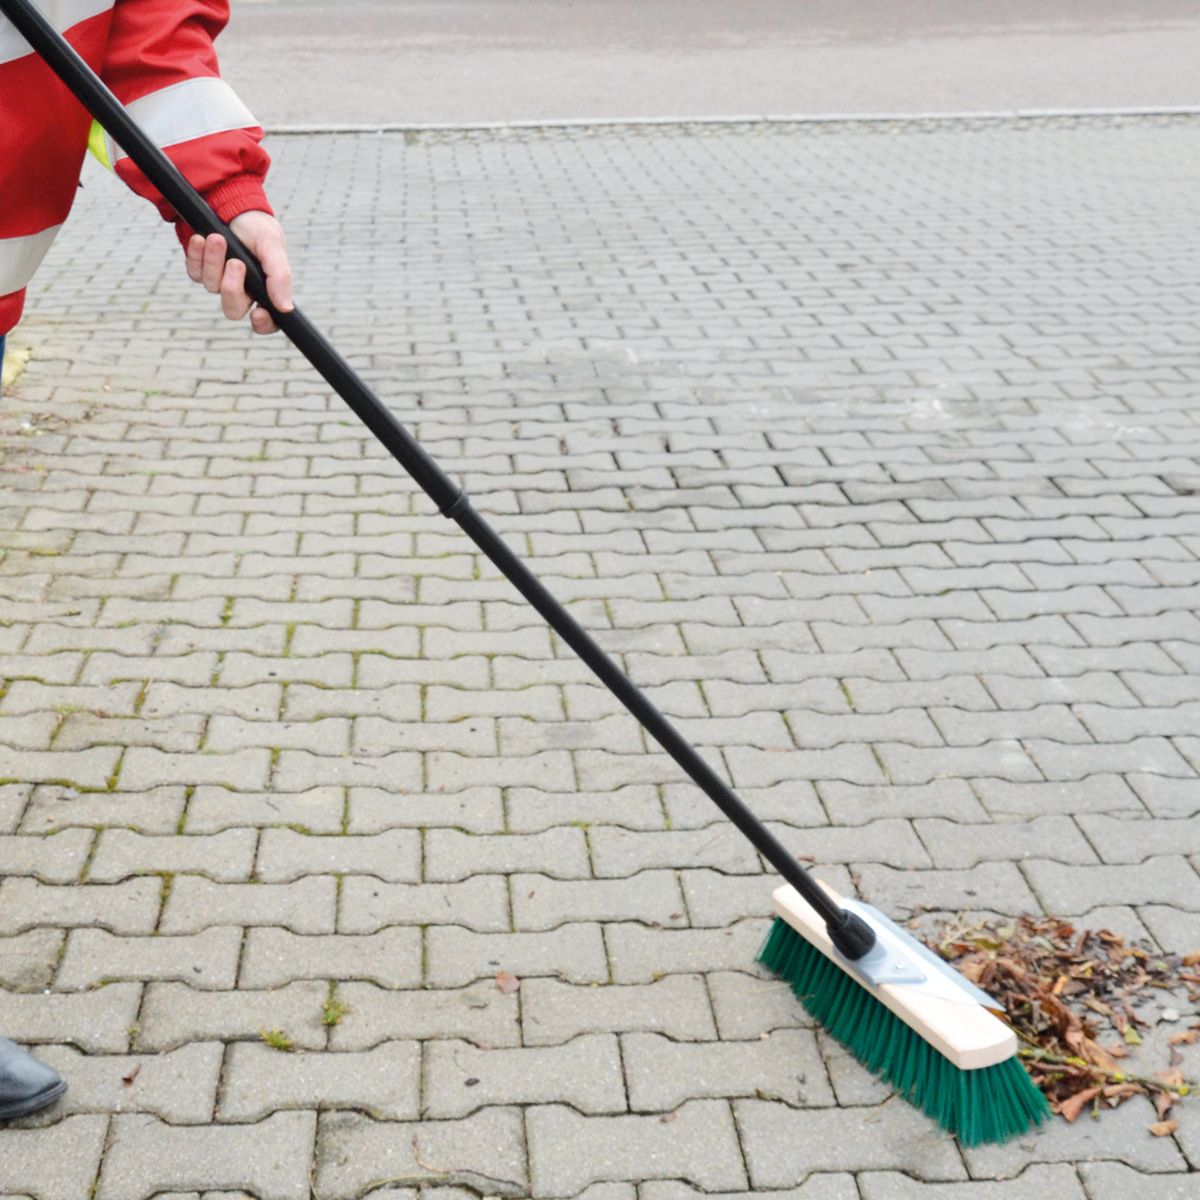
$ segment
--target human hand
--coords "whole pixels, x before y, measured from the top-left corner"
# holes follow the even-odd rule
[[[279,329],[268,311],[255,303],[245,290],[246,267],[239,259],[226,259],[227,243],[221,235],[213,234],[206,238],[196,234],[190,238],[186,251],[186,261],[189,278],[203,285],[210,293],[220,294],[223,314],[231,320],[240,320],[250,313],[250,326],[256,334],[271,334]],[[282,227],[274,217],[262,211],[252,210],[238,215],[230,223],[231,229],[261,263],[266,278],[268,297],[280,312],[292,310],[291,271],[286,252],[286,240]]]

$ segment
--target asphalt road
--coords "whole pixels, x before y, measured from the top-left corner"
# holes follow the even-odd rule
[[[626,0],[240,0],[222,50],[227,74],[262,121],[269,124],[384,123],[457,123],[584,118],[682,117],[1180,106],[1200,104],[1200,4],[1195,0],[1058,0],[1052,5],[1033,0]]]

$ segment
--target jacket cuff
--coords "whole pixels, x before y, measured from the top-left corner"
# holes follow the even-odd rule
[[[274,216],[274,212],[267,199],[261,177],[256,174],[246,173],[228,179],[205,193],[204,198],[220,219],[227,222],[244,212],[252,210],[262,211]]]

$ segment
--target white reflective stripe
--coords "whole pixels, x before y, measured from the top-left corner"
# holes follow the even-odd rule
[[[114,0],[35,0],[35,5],[60,32],[65,31],[82,21],[112,8]],[[11,61],[33,53],[32,48],[7,18],[0,16],[0,63]]]
[[[143,97],[127,105],[128,112],[158,146],[166,147],[210,134],[255,126],[259,123],[228,84],[216,77],[196,77],[166,87]],[[127,154],[109,137],[109,160],[114,164]]]
[[[29,283],[61,227],[61,223],[33,235],[0,239],[0,297],[22,289]]]

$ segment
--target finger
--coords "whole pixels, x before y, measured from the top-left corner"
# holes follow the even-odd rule
[[[201,282],[205,243],[203,236],[194,234],[189,240],[186,250],[186,267],[189,278],[195,282]]]
[[[202,268],[202,282],[208,291],[214,294],[220,292],[224,270],[226,247],[225,239],[220,234],[211,234],[205,241],[204,256]]]
[[[252,302],[244,289],[246,269],[242,262],[236,259],[229,261],[225,269],[220,288],[222,309],[226,317],[232,320],[241,320],[250,310]]]
[[[250,324],[254,333],[262,335],[268,335],[278,331],[278,326],[266,309],[256,306],[250,313]]]
[[[282,312],[289,311],[293,308],[291,268],[287,256],[284,242],[281,235],[277,238],[271,238],[261,249],[261,261],[266,278],[268,296],[277,309]]]

